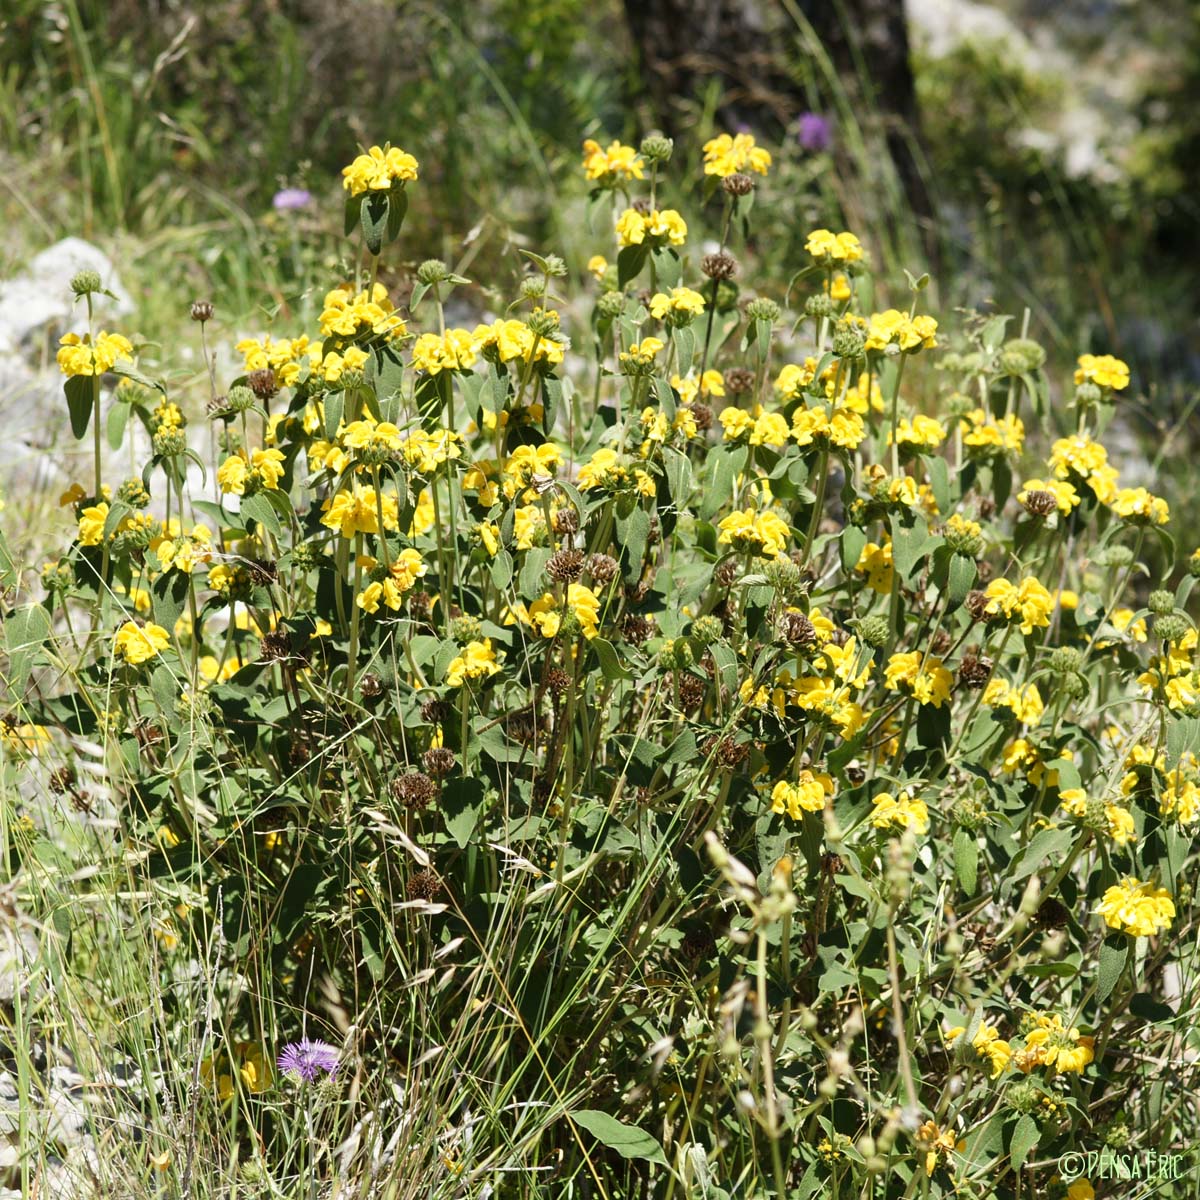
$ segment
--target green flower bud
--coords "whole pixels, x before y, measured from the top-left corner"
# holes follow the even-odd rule
[[[102,290],[102,281],[97,271],[90,269],[83,269],[74,274],[69,283],[70,288],[77,297],[82,297]]]
[[[691,626],[691,635],[702,647],[706,648],[719,641],[723,635],[723,625],[721,619],[710,614],[696,619]]]
[[[481,622],[473,616],[463,615],[451,621],[450,626],[451,637],[462,646],[470,642],[479,640],[482,632]]]
[[[1064,693],[1070,698],[1076,700],[1082,699],[1088,695],[1090,690],[1087,680],[1076,671],[1063,676],[1060,685]]]
[[[672,671],[677,669],[677,663],[675,655],[675,643],[668,641],[658,651],[657,659],[659,667],[664,671]]]
[[[182,430],[174,428],[160,428],[153,436],[152,442],[154,454],[160,457],[169,458],[182,454],[186,448],[186,436]]]
[[[1046,351],[1037,342],[1026,338],[1010,339],[1001,350],[1000,363],[1002,373],[1008,375],[1019,375],[1032,372],[1041,368],[1046,359]]]
[[[658,133],[654,133],[646,136],[642,141],[640,147],[640,152],[648,162],[662,164],[668,162],[673,152],[673,140]]]
[[[1069,673],[1077,670],[1080,664],[1082,656],[1078,649],[1071,647],[1061,647],[1055,649],[1049,657],[1048,664],[1052,672],[1060,675]]]
[[[116,496],[117,500],[134,508],[143,509],[150,504],[150,495],[142,480],[138,478],[130,478],[123,482],[118,489]]]
[[[673,645],[673,655],[676,669],[685,669],[694,664],[695,658],[691,644],[684,638],[676,638]]]
[[[960,392],[954,392],[946,399],[945,408],[948,417],[955,420],[963,418],[976,407],[975,401],[970,397]]]
[[[226,398],[226,410],[233,413],[245,412],[254,406],[256,399],[250,388],[243,386],[234,386]]]
[[[307,571],[317,566],[322,556],[310,543],[300,542],[291,552],[291,563],[298,571]]]
[[[1171,613],[1156,619],[1154,623],[1154,632],[1165,644],[1170,645],[1179,642],[1192,628],[1190,621],[1183,614]]]
[[[624,309],[626,301],[625,293],[618,291],[609,291],[600,295],[597,302],[596,310],[601,317],[610,320],[615,319],[620,316]]]
[[[837,357],[847,359],[856,359],[863,355],[865,343],[865,339],[861,330],[851,322],[840,322],[834,332],[832,346],[833,352]]]
[[[1200,548],[1192,553],[1188,560],[1187,564],[1189,575],[1195,578],[1200,578]]]
[[[793,593],[798,589],[801,582],[801,575],[800,568],[790,558],[775,559],[768,563],[765,569],[764,574],[771,586],[784,595]]]
[[[830,316],[834,310],[834,304],[829,295],[824,293],[820,293],[810,296],[805,303],[805,314],[811,317],[821,318]]]
[[[1086,407],[1097,404],[1101,399],[1103,394],[1100,386],[1090,381],[1079,385],[1076,389],[1075,395],[1076,403],[1082,407]]]
[[[429,259],[421,263],[417,270],[416,275],[419,282],[428,286],[442,282],[448,278],[450,273],[445,263],[437,259]]]
[[[748,320],[761,321],[766,321],[773,324],[777,321],[780,315],[780,307],[773,301],[764,297],[760,297],[753,300],[747,305],[746,312]]]
[[[990,820],[986,805],[978,796],[968,795],[959,798],[951,808],[951,816],[954,823],[969,832],[974,832],[987,825]]]
[[[1174,594],[1165,589],[1156,589],[1149,594],[1148,601],[1148,607],[1152,613],[1160,616],[1171,614],[1175,610]]]
[[[560,324],[558,313],[550,309],[537,308],[530,314],[527,323],[533,333],[543,338],[558,333]]]
[[[889,627],[887,618],[882,615],[872,615],[859,620],[857,624],[857,631],[863,642],[868,645],[875,648],[883,647],[887,643],[889,636]]]
[[[529,275],[522,279],[519,290],[522,299],[539,299],[545,295],[546,287],[546,282],[543,276],[537,275]]]
[[[724,279],[719,282],[717,291],[715,307],[716,312],[723,314],[733,311],[737,306],[740,294],[740,290],[737,284],[731,279]]]
[[[1041,1091],[1029,1080],[1021,1080],[1006,1089],[1004,1096],[1007,1106],[1018,1113],[1029,1114],[1039,1105],[1042,1097]]]
[[[543,259],[545,273],[551,277],[564,277],[567,273],[567,267],[565,262],[560,256],[553,254],[549,254]]]
[[[1097,553],[1093,560],[1098,566],[1119,569],[1129,566],[1133,559],[1133,551],[1128,547],[1117,545],[1110,545]]]

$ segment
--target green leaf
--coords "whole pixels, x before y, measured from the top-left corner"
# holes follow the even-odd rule
[[[892,515],[891,524],[893,544],[893,562],[903,581],[907,583],[911,580],[918,564],[927,552],[932,549],[928,528],[919,517],[910,527],[902,524],[898,515]]]
[[[376,257],[380,254],[389,223],[390,198],[388,192],[373,192],[365,196],[360,213],[360,223],[365,243],[369,252]]]
[[[1010,883],[1020,882],[1046,865],[1050,857],[1068,849],[1075,841],[1076,831],[1069,828],[1043,829],[1034,836],[1021,854],[1019,864],[1015,859],[1010,865],[1008,879]]]
[[[73,376],[65,381],[64,389],[68,405],[72,433],[77,440],[81,440],[87,433],[90,423],[95,402],[93,379],[91,376]]]
[[[1176,1014],[1171,1008],[1148,993],[1141,992],[1134,995],[1129,1002],[1129,1011],[1135,1015],[1150,1023],[1159,1024],[1168,1024],[1175,1018]]]
[[[282,536],[283,529],[278,515],[270,502],[265,495],[260,493],[241,499],[240,513],[243,519],[251,520],[260,526],[268,530],[277,538]]]
[[[324,421],[324,430],[326,439],[331,441],[335,439],[343,416],[345,401],[344,391],[326,393],[323,401]]]
[[[695,348],[695,333],[691,326],[675,328],[672,335],[676,349],[676,358],[679,374],[685,377],[692,364]]]
[[[954,835],[953,844],[953,851],[956,874],[963,892],[969,897],[975,893],[978,881],[978,844],[975,834],[960,828]]]
[[[154,621],[168,631],[172,631],[183,610],[187,600],[189,581],[189,575],[183,571],[171,570],[160,576],[150,588]]]
[[[619,543],[625,548],[628,560],[625,575],[628,580],[635,581],[641,576],[642,565],[651,526],[649,514],[638,505],[625,516],[617,515],[615,523],[616,536]]]
[[[670,447],[663,447],[663,463],[671,499],[675,506],[682,509],[685,505],[691,490],[691,463],[686,455]]]
[[[1031,1115],[1023,1114],[1016,1123],[1009,1140],[1009,1154],[1014,1170],[1019,1171],[1022,1167],[1032,1149],[1037,1145],[1040,1134],[1038,1125]]]
[[[146,375],[131,364],[117,361],[111,369],[112,374],[129,379],[147,389],[159,391],[164,397],[167,395],[166,388],[163,382]]]
[[[126,403],[117,402],[113,404],[108,413],[106,421],[106,433],[108,444],[112,450],[116,451],[120,449],[131,410],[131,406]]]
[[[591,649],[595,651],[603,676],[610,681],[632,678],[631,672],[622,663],[614,646],[606,639],[598,636],[587,642]]]
[[[1097,1002],[1101,1003],[1112,993],[1123,971],[1128,957],[1129,943],[1124,934],[1113,934],[1105,939],[1100,949],[1096,986],[1097,990]]]
[[[623,289],[626,284],[638,276],[646,263],[649,253],[648,247],[644,244],[627,246],[620,250],[617,260],[618,276],[618,286]]]
[[[682,272],[681,260],[677,252],[668,246],[652,251],[652,259],[654,266],[657,285],[660,289],[668,290],[678,286],[681,280]]]
[[[491,561],[489,569],[493,585],[499,591],[504,591],[511,582],[513,575],[513,560],[511,554],[506,549],[500,549]]]
[[[625,1158],[652,1162],[667,1167],[668,1163],[660,1145],[653,1137],[638,1127],[628,1125],[599,1110],[578,1110],[569,1114],[570,1119],[589,1132],[599,1141]]]
[[[28,607],[14,610],[4,622],[4,638],[9,661],[6,683],[6,690],[11,697],[18,697],[24,692],[37,654],[52,632],[50,616],[40,604]]]
[[[867,543],[867,534],[862,528],[852,525],[847,525],[842,532],[840,542],[841,557],[844,570],[848,572],[853,570],[859,561],[863,550]]]
[[[346,200],[344,216],[344,233],[348,238],[360,223],[360,213],[366,195],[361,193],[356,196],[349,196]]]
[[[161,714],[169,718],[174,718],[178,690],[174,674],[170,668],[164,663],[160,663],[152,672],[150,680],[150,688]]]
[[[481,779],[458,777],[445,782],[440,803],[447,831],[460,848],[467,848],[478,825],[483,808],[484,788]]]
[[[947,599],[950,606],[958,606],[963,602],[973,586],[977,577],[977,568],[974,560],[964,555],[955,553],[950,556],[948,567]]]
[[[409,199],[407,191],[403,184],[394,184],[389,193],[389,203],[387,215],[386,234],[387,242],[395,241],[399,234],[409,205]]]

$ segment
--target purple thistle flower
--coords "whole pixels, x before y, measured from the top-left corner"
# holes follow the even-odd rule
[[[831,124],[828,119],[818,113],[806,112],[799,117],[797,124],[797,136],[800,147],[811,152],[825,151],[830,145],[832,138]]]
[[[315,1081],[322,1071],[331,1076],[335,1075],[339,1064],[338,1051],[331,1045],[322,1041],[304,1039],[297,1043],[290,1043],[285,1046],[278,1059],[278,1066],[281,1074],[293,1074],[303,1081],[310,1083]]]
[[[291,187],[280,190],[273,197],[273,206],[277,211],[294,210],[302,209],[308,206],[312,199],[311,193],[304,189]]]

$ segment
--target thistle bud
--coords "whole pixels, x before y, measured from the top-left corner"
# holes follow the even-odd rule
[[[805,315],[816,318],[826,318],[834,312],[834,305],[830,296],[824,292],[809,296],[805,303]]]
[[[889,632],[888,619],[882,615],[873,615],[861,619],[857,625],[857,632],[864,643],[872,647],[877,648],[884,646],[888,642]]]
[[[1163,616],[1171,613],[1175,610],[1174,594],[1165,589],[1156,589],[1149,594],[1147,605],[1150,611],[1156,615]]]
[[[1050,656],[1049,661],[1050,670],[1055,674],[1062,675],[1078,670],[1082,656],[1078,649],[1071,647],[1059,647],[1054,650]]]
[[[69,284],[71,290],[79,298],[102,290],[102,282],[98,273],[91,269],[82,269],[73,275]]]
[[[763,296],[750,301],[746,308],[746,315],[749,320],[764,321],[774,324],[780,316],[780,307],[773,301]]]
[[[249,387],[243,386],[237,386],[231,389],[226,399],[226,410],[235,413],[242,413],[252,408],[255,403],[255,395]]]
[[[643,139],[640,146],[640,152],[645,159],[651,163],[662,164],[670,160],[673,152],[673,140],[659,133],[652,133]]]
[[[1181,614],[1172,613],[1158,618],[1154,623],[1154,632],[1165,644],[1170,645],[1177,643],[1191,630],[1192,626],[1186,617]]]
[[[417,269],[416,276],[419,282],[427,286],[435,285],[446,280],[449,276],[448,268],[443,261],[436,259],[429,259],[421,263]]]

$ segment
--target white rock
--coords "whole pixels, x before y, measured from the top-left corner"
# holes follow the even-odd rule
[[[69,286],[71,278],[81,269],[96,270],[103,285],[116,296],[115,300],[102,296],[93,298],[97,318],[108,319],[132,312],[133,305],[119,278],[116,268],[101,250],[81,238],[69,237],[51,246],[34,257],[22,273],[0,284],[0,351],[42,352],[38,339],[70,330],[80,331],[86,328],[86,310],[82,302],[77,305]]]

